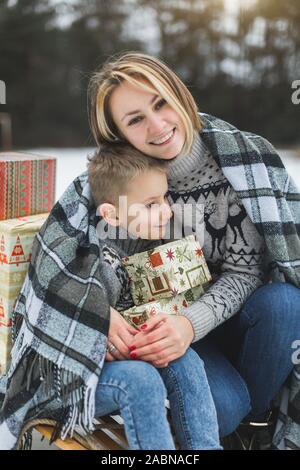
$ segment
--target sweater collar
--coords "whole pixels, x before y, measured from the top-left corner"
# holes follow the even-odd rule
[[[202,139],[198,131],[194,131],[194,135],[193,144],[191,150],[189,154],[180,154],[176,157],[169,161],[168,168],[168,177],[169,183],[171,183],[179,178],[189,175],[197,169],[197,171],[204,165],[206,161],[206,157],[209,152]]]

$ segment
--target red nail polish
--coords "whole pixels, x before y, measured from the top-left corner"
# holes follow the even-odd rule
[[[137,355],[136,353],[132,352],[131,354],[130,352],[130,356],[132,359],[136,359]]]
[[[147,324],[145,324],[141,326],[142,331],[143,330],[147,328]]]
[[[130,346],[129,350],[132,351],[133,351],[137,348],[135,347],[137,346],[134,345]]]

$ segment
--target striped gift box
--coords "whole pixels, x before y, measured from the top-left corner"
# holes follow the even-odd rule
[[[22,216],[32,215],[41,213],[50,212],[54,204],[55,200],[56,159],[52,157],[43,156],[20,152],[0,152],[0,192],[1,196],[0,203],[0,220],[4,220]]]

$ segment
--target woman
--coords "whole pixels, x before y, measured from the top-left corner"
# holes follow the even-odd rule
[[[171,317],[153,332],[151,319],[147,324],[148,334],[140,333],[133,338],[123,325],[117,312],[111,311],[109,339],[115,350],[107,354],[107,360],[121,360],[128,357],[128,347],[135,346],[134,357],[158,366],[180,357],[191,343],[205,363],[207,374],[217,411],[221,436],[229,435],[246,415],[246,420],[260,424],[267,421],[272,400],[293,369],[291,357],[293,342],[300,337],[300,300],[299,285],[299,237],[295,229],[289,232],[284,225],[299,217],[299,195],[285,175],[285,192],[292,191],[295,203],[290,208],[282,206],[283,193],[278,199],[278,207],[270,189],[264,187],[264,180],[270,185],[264,164],[269,153],[275,167],[285,170],[270,144],[257,136],[241,132],[224,122],[197,112],[197,107],[190,93],[179,79],[165,64],[151,56],[134,52],[120,55],[107,61],[100,72],[95,73],[90,84],[91,107],[90,112],[93,134],[98,144],[104,141],[128,142],[148,156],[170,161],[169,179],[170,201],[182,207],[190,203],[195,211],[204,206],[204,220],[205,226],[203,250],[216,281],[203,297],[184,313],[184,317]],[[265,220],[279,234],[274,244]],[[268,283],[269,278],[290,281]],[[262,187],[269,197],[264,201]],[[284,253],[281,260],[278,254],[281,249]],[[194,223],[192,230],[198,231]]]
[[[176,209],[174,219],[185,234],[187,228],[199,234],[214,282],[205,295],[186,310],[184,316],[168,317],[157,327],[157,318],[150,319],[141,332],[135,335],[116,310],[109,308],[99,273],[99,253],[96,216],[85,174],[78,176],[55,206],[35,242],[31,264],[14,312],[16,340],[12,353],[12,364],[7,377],[0,380],[0,442],[7,441],[6,448],[13,445],[23,422],[35,416],[59,415],[62,438],[77,425],[87,431],[92,430],[95,411],[103,408],[103,399],[95,393],[104,361],[112,361],[134,358],[159,367],[181,357],[191,344],[204,363],[217,414],[221,437],[230,434],[243,418],[260,423],[265,421],[271,402],[293,369],[291,358],[293,341],[300,338],[299,286],[300,246],[297,230],[299,226],[299,196],[274,150],[266,140],[249,133],[241,132],[223,121],[197,112],[197,107],[189,91],[176,75],[157,58],[133,51],[108,60],[100,72],[94,75],[91,82],[91,125],[98,145],[104,141],[126,141],[150,157],[169,160],[169,196]],[[181,215],[188,206],[193,218],[181,227]],[[285,438],[300,446],[298,442],[281,429],[277,445]],[[197,222],[197,212],[204,217],[204,227]],[[298,396],[294,383],[293,396]]]

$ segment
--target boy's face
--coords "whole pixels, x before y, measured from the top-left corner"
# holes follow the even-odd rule
[[[166,194],[168,190],[167,177],[165,173],[157,170],[150,170],[142,173],[131,180],[127,186],[127,194],[121,198],[117,212],[119,219],[119,224],[123,227],[127,229],[129,233],[139,238],[153,240],[163,238],[165,233],[167,224],[172,216],[172,211],[166,197]]]

